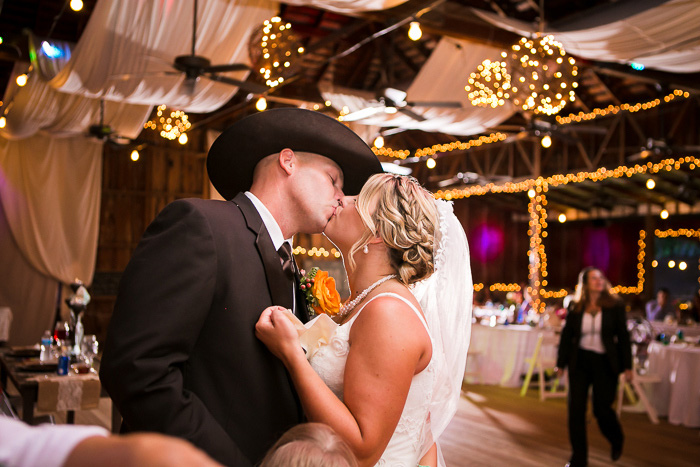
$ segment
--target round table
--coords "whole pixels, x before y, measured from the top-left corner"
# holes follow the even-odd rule
[[[526,325],[500,325],[492,327],[476,324],[472,326],[470,346],[467,358],[467,372],[465,376],[465,381],[478,384],[497,385],[505,387],[519,387],[522,383],[520,377],[527,372],[528,366],[525,359],[533,355],[539,332],[555,332],[551,330],[547,330]],[[556,357],[556,347],[542,348],[543,357]]]
[[[691,344],[674,344],[664,345],[659,342],[652,342],[649,346],[649,373],[661,376],[661,383],[650,384],[648,388],[650,401],[660,416],[667,416],[670,424],[692,427],[700,427],[700,346],[695,346]]]

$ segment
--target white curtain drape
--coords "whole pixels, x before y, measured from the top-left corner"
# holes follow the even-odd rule
[[[0,207],[3,212],[0,230],[2,249],[2,266],[0,270],[0,304],[10,306],[14,315],[10,343],[33,344],[53,320],[58,282],[66,284],[78,278],[90,284],[94,273],[98,237],[102,163],[102,142],[83,137],[55,138],[37,134],[31,138],[15,141],[0,138]]]
[[[9,139],[16,140],[28,138],[40,131],[45,135],[60,137],[84,135],[90,125],[100,124],[100,100],[59,92],[50,87],[38,74],[31,74],[27,85],[19,89],[12,78],[6,91],[5,100],[13,103],[8,115],[6,127],[0,131],[0,136]],[[151,105],[138,105],[104,101],[104,124],[109,125],[117,135],[135,139],[140,133],[152,110]],[[22,65],[17,65],[13,76],[23,71]]]
[[[508,119],[514,112],[513,106],[508,103],[498,108],[484,107],[476,107],[471,104],[464,88],[470,74],[484,59],[499,59],[501,50],[493,47],[450,38],[443,38],[439,43],[408,89],[406,98],[408,102],[434,101],[461,102],[462,109],[413,107],[414,111],[428,120],[420,122],[401,113],[387,114],[383,112],[355,121],[361,124],[419,130],[465,136],[480,133]],[[334,107],[341,109],[344,105],[352,112],[379,104],[368,95],[350,94],[346,89],[321,89],[322,96],[333,103]]]
[[[406,2],[408,0],[285,0],[283,3],[302,6],[310,6],[321,9],[335,12],[343,14],[348,14],[365,11],[372,11],[388,9],[395,7]]]
[[[623,63],[637,62],[647,67],[669,72],[686,73],[700,72],[700,0],[671,0],[665,3],[643,10],[643,6],[650,3],[641,1],[636,13],[617,20],[621,15],[615,13],[614,8],[628,10],[628,2],[621,2],[599,18],[587,18],[587,23],[593,23],[595,19],[602,24],[596,26],[582,27],[583,21],[579,19],[573,20],[570,25],[558,24],[556,29],[545,29],[544,33],[554,35],[557,40],[561,42],[568,53],[587,59]],[[537,30],[532,24],[501,17],[495,14],[474,9],[475,14],[494,25],[524,35],[531,35]],[[617,18],[604,24],[605,18]]]
[[[61,92],[142,105],[165,105],[191,112],[204,113],[214,111],[227,102],[239,88],[202,78],[197,83],[194,93],[190,95],[183,86],[184,74],[163,75],[159,72],[173,72],[171,65],[177,55],[190,55],[193,12],[191,1],[153,0],[102,0],[97,3],[86,28],[67,65],[50,81],[50,85]],[[198,3],[196,54],[207,58],[214,64],[250,63],[248,51],[249,35],[264,21],[277,13],[277,3],[267,0],[203,0]],[[247,72],[225,73],[226,77],[245,79]],[[121,79],[125,74],[134,75],[129,79]]]

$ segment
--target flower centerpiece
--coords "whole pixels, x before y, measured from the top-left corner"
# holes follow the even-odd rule
[[[322,313],[332,317],[336,315],[340,309],[340,296],[337,290],[334,278],[330,276],[327,271],[320,270],[318,267],[312,267],[307,275],[302,269],[302,277],[300,281],[300,289],[305,295],[307,303],[309,314],[312,317]]]

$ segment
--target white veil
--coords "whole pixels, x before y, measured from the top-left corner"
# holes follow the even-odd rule
[[[436,200],[439,217],[439,227],[436,231],[434,260],[435,271],[429,278],[414,285],[412,290],[423,310],[433,342],[433,352],[432,363],[435,373],[435,383],[430,404],[430,419],[421,437],[423,443],[421,457],[436,442],[455,414],[460,397],[470,337],[473,289],[468,242],[464,231],[459,221],[454,214],[452,202]],[[438,448],[439,465],[445,465],[441,454]]]

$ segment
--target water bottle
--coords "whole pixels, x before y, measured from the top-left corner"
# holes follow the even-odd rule
[[[70,348],[67,346],[61,346],[59,356],[58,358],[57,373],[60,376],[65,376],[68,374],[70,363]]]
[[[51,359],[52,355],[51,356],[52,336],[49,330],[45,330],[41,338],[41,342],[40,361],[45,362]]]

